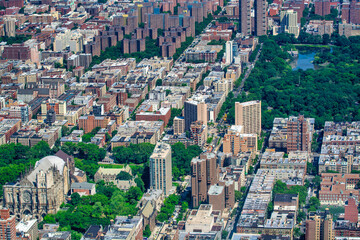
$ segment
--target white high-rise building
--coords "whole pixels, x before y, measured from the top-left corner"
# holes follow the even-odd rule
[[[163,190],[164,195],[168,196],[172,186],[172,166],[171,151],[171,147],[169,144],[158,142],[155,147],[154,151],[150,157],[150,186],[152,189]]]
[[[297,12],[293,10],[287,10],[285,11],[281,11],[280,16],[281,32],[286,33],[294,34],[296,38],[298,37],[300,28],[299,27],[297,15]]]
[[[233,60],[233,41],[227,41],[226,44],[226,59],[225,64],[231,64]]]

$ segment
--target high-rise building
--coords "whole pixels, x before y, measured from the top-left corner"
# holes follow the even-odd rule
[[[330,0],[316,0],[314,1],[315,7],[315,14],[322,16],[324,16],[330,14],[330,10],[331,6],[330,4]]]
[[[185,125],[185,129],[186,131],[190,129],[190,127],[191,123],[197,120],[197,102],[193,101],[186,101],[184,104],[184,111]]]
[[[194,145],[195,144],[199,146],[203,146],[205,143],[207,139],[207,124],[202,121],[196,121],[192,123],[191,124],[190,129],[191,137],[194,141]]]
[[[192,173],[191,177],[192,195],[192,199],[193,209],[199,206],[200,202],[206,202],[208,195],[208,191],[211,185],[218,183],[218,172],[217,159],[215,153],[204,153],[197,157],[192,159],[191,163]]]
[[[155,189],[162,190],[165,195],[169,195],[172,185],[172,167],[171,152],[171,148],[169,144],[158,142],[155,147],[154,151],[150,157],[150,188]]]
[[[208,117],[207,104],[203,101],[189,100],[184,103],[184,106],[185,130],[189,130],[190,128],[191,123],[195,121],[202,121],[205,123],[209,122],[208,121]]]
[[[5,240],[12,240],[16,239],[16,222],[15,215],[10,215],[10,210],[6,208],[2,208],[1,210],[0,208],[0,239]]]
[[[54,108],[51,108],[47,113],[46,117],[45,122],[51,126],[56,120],[56,114]]]
[[[304,117],[303,115],[299,115],[298,117],[292,117],[294,116],[289,117],[289,119],[287,123],[287,152],[300,150],[301,151],[309,151],[311,150],[310,145],[310,141],[309,122]]]
[[[233,41],[227,41],[226,44],[226,59],[225,64],[231,64],[233,60]]]
[[[268,28],[267,9],[267,1],[265,0],[255,0],[255,36],[259,36],[266,35],[267,33]]]
[[[185,119],[182,117],[175,117],[173,121],[174,136],[175,135],[179,135],[185,132]]]
[[[309,218],[306,222],[306,231],[305,240],[333,240],[334,238],[334,233],[332,227],[333,219],[332,221],[332,216],[329,212],[328,208],[323,212],[310,212]]]
[[[358,0],[352,0],[350,3],[350,23],[355,24],[360,24],[360,1]]]
[[[360,24],[360,1],[358,0],[344,0],[341,4],[341,18],[343,21],[343,23],[358,24]]]
[[[234,157],[235,156],[240,152],[244,152],[257,151],[257,134],[243,134],[243,126],[233,125],[228,131],[225,135],[223,141],[223,152],[227,154],[227,153],[231,153]]]
[[[244,36],[251,35],[251,0],[239,0],[239,27],[240,33]]]
[[[242,103],[236,102],[235,105],[235,125],[242,125],[244,128],[244,133],[249,134],[258,134],[258,136],[260,136],[261,130],[261,101],[257,100],[255,101],[244,102]]]
[[[298,19],[297,14],[297,12],[293,10],[288,10],[286,11],[281,11],[280,16],[281,32],[286,33],[294,34],[296,38],[298,37],[299,33],[299,27],[297,19]]]
[[[10,37],[15,37],[15,25],[16,19],[10,18],[6,19],[5,18],[4,25],[5,36]]]

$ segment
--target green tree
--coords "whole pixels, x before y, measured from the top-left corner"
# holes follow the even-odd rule
[[[69,133],[70,132],[68,127],[66,126],[62,126],[61,133],[62,136],[67,136]]]
[[[309,202],[310,209],[315,209],[314,211],[318,209],[320,206],[320,202],[318,198],[316,197],[311,197],[309,201]]]
[[[177,205],[178,204],[180,200],[180,196],[173,194],[166,198],[160,212],[156,218],[158,222],[164,222],[168,220],[173,213],[175,209],[175,205]]]
[[[316,176],[312,179],[312,183],[313,183],[315,188],[319,189],[321,181],[321,177],[317,175],[318,176]]]
[[[226,230],[223,230],[221,234],[221,239],[227,239],[228,233]]]
[[[168,126],[172,126],[173,125],[173,121],[175,117],[181,116],[182,112],[182,109],[175,108],[171,108],[171,116],[168,123]]]
[[[99,218],[103,216],[103,213],[104,209],[101,203],[100,202],[96,202],[92,207],[92,211],[91,216],[95,218]]]
[[[43,221],[46,223],[52,223],[52,224],[56,223],[55,216],[54,214],[48,214],[44,217]]]
[[[147,143],[142,143],[138,144],[135,144],[137,145],[132,144],[128,147],[123,146],[115,147],[113,150],[113,156],[115,160],[115,162],[120,163],[132,163],[139,164],[147,162],[149,158],[152,153],[155,146],[153,144]]]
[[[151,231],[149,226],[148,223],[145,227],[143,234],[144,237],[150,237],[151,233]]]
[[[313,164],[314,163],[307,162],[307,173],[310,174],[316,174],[317,173],[316,168]]]
[[[43,158],[43,157],[51,155],[51,150],[47,142],[43,141],[38,142],[35,146],[31,148],[31,150],[33,157],[38,158]]]
[[[300,230],[300,229],[296,227],[295,229],[294,227],[294,235],[296,238],[300,238],[301,236],[302,235],[303,235]]]
[[[298,215],[297,216],[297,222],[299,223],[304,220],[306,219],[306,213],[302,211],[299,211]]]
[[[179,142],[180,143],[173,144],[172,147],[172,167],[177,175],[179,170],[181,176],[182,175],[187,175],[191,173],[191,159],[197,156],[202,152],[201,148],[197,145],[192,145],[187,148],[186,149],[184,144]]]
[[[240,201],[242,196],[242,193],[239,191],[235,190],[235,201]]]
[[[116,176],[117,181],[118,180],[131,180],[133,177],[128,172],[122,171]]]
[[[134,178],[136,179],[134,180],[137,186],[138,187],[139,187],[142,192],[145,192],[146,188],[145,190],[145,185],[142,179],[137,177],[138,178]]]
[[[162,86],[162,79],[157,79],[156,84],[156,86]]]
[[[80,193],[74,192],[76,193],[71,194],[71,204],[75,206],[76,206],[81,202],[81,198],[79,194]]]
[[[126,193],[126,197],[130,203],[133,200],[137,201],[140,200],[141,196],[142,196],[142,192],[140,188],[138,187],[130,187],[130,188]]]
[[[81,240],[82,236],[82,234],[78,232],[74,231],[71,231],[71,239],[74,240]]]

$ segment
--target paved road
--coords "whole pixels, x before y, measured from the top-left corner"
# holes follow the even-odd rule
[[[239,87],[235,92],[234,90],[234,95],[235,99],[239,94],[242,94],[243,89],[245,82],[250,74],[259,58],[261,52],[262,46],[262,44],[261,44],[258,52],[254,61],[254,63],[250,64],[248,64],[248,68],[246,72],[245,73],[244,78],[243,78],[241,83]]]
[[[236,211],[236,213],[234,217],[230,220],[229,220],[225,229],[227,230],[228,226],[230,230],[228,235],[227,238],[227,239],[231,239],[234,233],[236,233],[236,226],[240,216],[242,208],[241,210],[239,206]],[[245,194],[245,199],[247,194],[253,179],[253,176],[249,176],[249,179],[248,177],[245,185],[246,189]]]

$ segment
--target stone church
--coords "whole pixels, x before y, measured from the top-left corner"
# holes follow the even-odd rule
[[[4,198],[4,207],[8,208],[11,214],[15,215],[18,220],[23,218],[26,215],[31,215],[40,220],[48,213],[56,213],[59,209],[70,189],[71,181],[71,175],[74,171],[74,162],[72,158],[63,152],[59,152],[54,156],[47,156],[36,162],[35,168],[25,175],[20,178],[20,180],[14,183],[9,183],[3,186]]]

